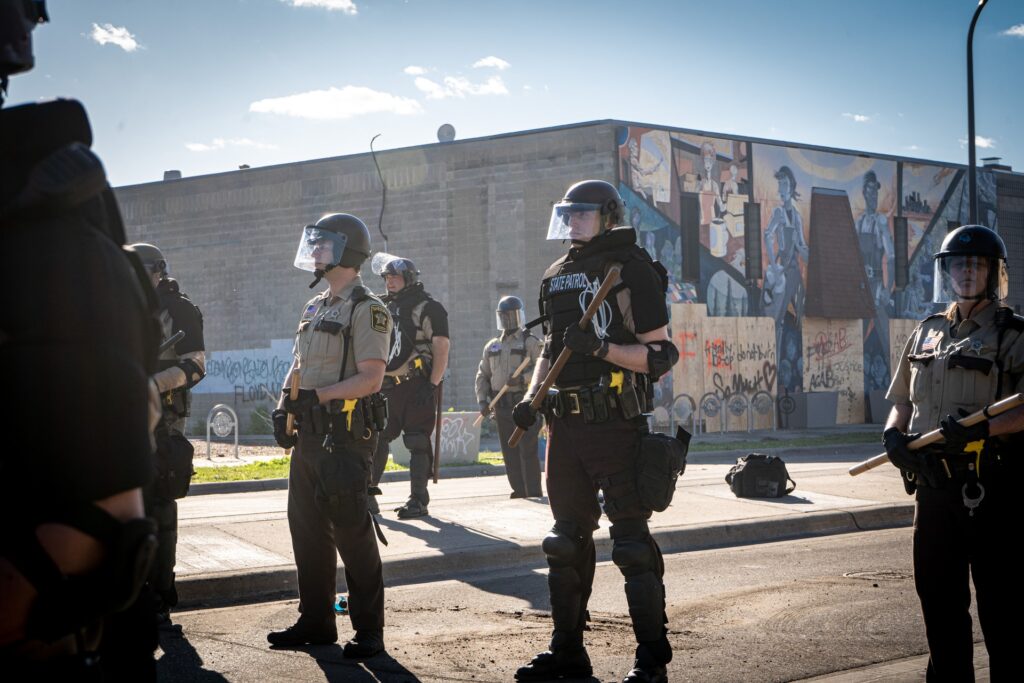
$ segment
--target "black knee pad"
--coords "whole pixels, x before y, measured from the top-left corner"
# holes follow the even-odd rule
[[[420,432],[407,432],[403,434],[403,442],[410,452],[430,452],[431,446],[430,439],[427,434]]]
[[[612,560],[625,576],[640,574],[649,571],[655,571],[658,565],[656,548],[650,536],[646,520],[640,519],[622,520],[614,523],[609,531],[613,541]]]
[[[542,541],[542,549],[546,556],[550,566],[555,567],[572,566],[580,559],[587,542],[591,538],[591,534],[585,534],[575,523],[559,519]]]

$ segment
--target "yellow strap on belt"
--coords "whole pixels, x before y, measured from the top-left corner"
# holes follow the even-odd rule
[[[624,378],[624,371],[612,371],[610,374],[610,383],[609,388],[615,388],[618,394],[621,394],[623,390]]]
[[[342,410],[342,412],[347,414],[346,422],[348,430],[351,432],[352,426],[352,420],[354,411],[359,399],[344,399]]]
[[[423,363],[422,358],[418,357],[414,359],[413,366],[418,369],[422,369],[423,367]]]
[[[977,440],[968,443],[964,449],[964,453],[975,453],[975,469],[976,475],[980,477],[980,468],[981,456],[984,446],[984,440]]]

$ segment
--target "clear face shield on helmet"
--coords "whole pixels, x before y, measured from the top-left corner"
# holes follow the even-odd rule
[[[316,273],[323,273],[339,265],[347,243],[347,236],[343,234],[325,230],[314,225],[309,225],[304,228],[298,247],[293,265],[299,269]]]
[[[520,307],[519,309],[501,310],[496,310],[496,323],[498,331],[514,331],[520,329],[523,325],[523,311]]]
[[[600,212],[601,208],[600,204],[574,202],[567,202],[563,201],[555,204],[552,211],[546,240],[565,240],[586,241],[598,235],[601,231],[603,218]]]
[[[937,257],[934,262],[933,285],[933,303],[946,304],[958,301],[989,299],[1004,300],[1008,295],[1008,273],[1004,259],[984,256],[954,254]]]

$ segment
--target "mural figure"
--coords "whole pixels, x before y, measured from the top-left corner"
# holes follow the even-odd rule
[[[645,165],[641,159],[640,146],[635,138],[630,138],[628,143],[631,186],[645,201],[651,202],[656,201],[658,192],[658,181],[657,174],[666,161],[658,149],[652,145],[646,150],[650,153],[651,162]]]
[[[723,202],[727,202],[729,195],[739,194],[739,169],[737,163],[731,163],[729,167],[730,177],[723,185],[722,190],[722,198]]]
[[[893,278],[893,260],[895,256],[892,236],[889,232],[889,217],[879,213],[879,188],[883,185],[873,171],[868,171],[864,176],[864,211],[856,221],[857,231],[857,242],[860,246],[860,253],[864,260],[864,271],[871,289],[871,297],[882,321],[883,317],[887,320],[890,304],[889,289],[886,285],[883,273],[883,259],[891,282]],[[880,326],[880,332],[885,328]]]
[[[765,244],[769,263],[766,274],[762,296],[765,312],[776,320],[777,349],[781,340],[783,324],[788,305],[792,302],[796,320],[801,321],[803,316],[804,290],[801,274],[800,258],[806,263],[809,254],[809,250],[804,238],[802,217],[793,202],[800,197],[793,172],[788,166],[782,165],[774,176],[778,183],[778,192],[782,205],[774,208],[765,232]]]

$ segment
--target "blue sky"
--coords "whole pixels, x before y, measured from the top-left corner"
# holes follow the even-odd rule
[[[11,79],[10,104],[56,96],[80,98],[90,112],[97,149],[115,186],[160,180],[165,169],[179,169],[187,176],[368,151],[369,139],[378,132],[377,150],[435,142],[439,125],[453,123],[459,139],[610,118],[961,163],[967,161],[965,40],[974,0],[734,0],[730,2],[525,0],[47,0],[52,22],[35,30],[36,70]],[[996,156],[1024,171],[1024,145],[1019,114],[1024,108],[1024,1],[990,0],[975,35],[975,94],[979,157]]]

